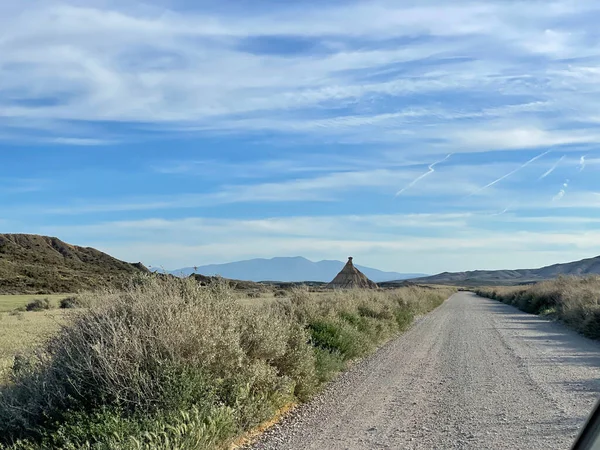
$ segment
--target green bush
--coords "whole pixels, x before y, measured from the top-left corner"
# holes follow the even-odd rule
[[[395,319],[398,326],[401,331],[406,329],[412,322],[414,318],[414,313],[411,311],[406,309],[402,309],[395,312]]]
[[[34,299],[28,303],[25,307],[27,311],[40,311],[47,310],[51,308],[51,304],[49,299],[47,298],[37,298],[39,299]]]
[[[342,355],[337,352],[333,352],[316,347],[314,350],[315,356],[315,367],[318,380],[322,383],[330,381],[333,378],[347,366]]]
[[[343,360],[348,360],[353,359],[366,353],[371,349],[371,343],[367,340],[365,335],[356,327],[343,321],[339,320],[334,321],[330,320],[315,320],[309,324],[312,342],[314,346],[333,353],[337,353],[342,356]]]
[[[153,278],[131,284],[127,290],[85,295],[85,307],[73,312],[72,320],[38,352],[16,358],[9,385],[0,386],[0,442],[13,449],[42,448],[132,448],[214,448],[273,416],[277,410],[288,403],[307,400],[327,381],[344,368],[347,361],[366,354],[395,333],[405,328],[415,314],[428,311],[442,302],[451,292],[444,290],[432,292],[412,287],[387,292],[357,291],[310,293],[301,287],[290,291],[289,298],[249,306],[238,300],[231,288],[218,280],[206,287],[191,279]]]

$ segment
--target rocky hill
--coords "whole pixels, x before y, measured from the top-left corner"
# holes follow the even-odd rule
[[[106,286],[117,286],[122,284],[135,274],[149,271],[140,263],[133,264],[121,261],[93,248],[70,245],[54,237],[22,234],[0,234],[0,292],[5,294],[64,293],[76,292],[83,289],[90,289]]]
[[[595,257],[573,262],[551,265],[536,269],[496,270],[481,270],[461,272],[446,272],[428,277],[424,277],[411,280],[411,281],[421,283],[477,286],[486,285],[512,285],[525,284],[550,279],[562,275],[582,276],[596,274],[600,274],[600,256]]]

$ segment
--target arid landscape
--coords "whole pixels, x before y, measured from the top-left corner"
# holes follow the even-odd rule
[[[29,321],[37,325],[42,347],[36,354],[26,351],[36,340],[24,343],[4,378],[0,408],[4,444],[24,438],[15,448],[84,447],[93,443],[113,448],[134,448],[140,441],[143,448],[209,448],[220,447],[271,417],[281,408],[307,400],[351,361],[371,352],[380,344],[409,326],[413,317],[439,305],[449,294],[448,290],[426,290],[419,288],[382,292],[349,291],[345,293],[315,294],[296,288],[288,298],[266,303],[258,299],[248,305],[224,284],[200,288],[194,281],[148,279],[132,290],[82,298],[92,306],[58,316],[47,312],[23,312],[1,344],[11,346],[11,338],[32,333]],[[41,330],[43,323],[54,325]],[[16,321],[9,315],[9,325]]]
[[[30,267],[51,273],[37,288],[37,294],[0,294],[0,447],[10,449],[81,448],[160,448],[205,449],[250,446],[257,448],[376,448],[381,441],[392,448],[428,448],[462,442],[478,448],[507,448],[547,448],[551,444],[569,444],[600,390],[600,344],[577,334],[600,339],[600,287],[597,276],[565,277],[526,286],[481,288],[476,293],[515,306],[540,318],[451,287],[406,282],[404,287],[380,289],[349,261],[329,285],[260,283],[195,275],[183,277],[148,272],[140,265],[130,265],[90,248],[83,250],[54,238],[3,234],[0,260],[11,277],[4,278],[4,292],[15,292],[29,285]],[[515,404],[529,395],[528,407],[536,409],[535,419]],[[491,409],[480,410],[490,392],[499,397]],[[522,347],[527,336],[545,343],[540,347]],[[72,284],[51,284],[59,272]],[[447,394],[463,395],[459,403]],[[564,359],[570,355],[579,355],[579,360]],[[499,339],[509,347],[497,347]],[[55,295],[65,285],[69,290]],[[423,432],[438,427],[434,434]]]
[[[337,0],[333,1],[213,0],[0,0],[0,450],[567,450],[600,450],[600,431],[594,448],[585,445],[600,427],[600,17],[598,0]]]

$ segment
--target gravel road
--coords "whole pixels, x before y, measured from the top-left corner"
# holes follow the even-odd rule
[[[250,448],[257,449],[471,449],[568,449],[600,393],[600,343],[585,338],[557,323],[524,313],[512,307],[460,291],[432,313],[418,320],[410,330],[355,366],[336,380],[315,400],[298,408],[281,423],[268,431]]]

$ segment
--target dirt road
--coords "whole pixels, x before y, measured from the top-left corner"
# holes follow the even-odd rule
[[[498,302],[477,297],[470,293],[458,293],[432,313],[418,321],[409,331],[345,373],[314,401],[297,409],[289,418],[263,436],[254,449],[460,449],[568,449],[580,426],[600,395],[600,343],[586,339],[560,325],[523,312]]]

